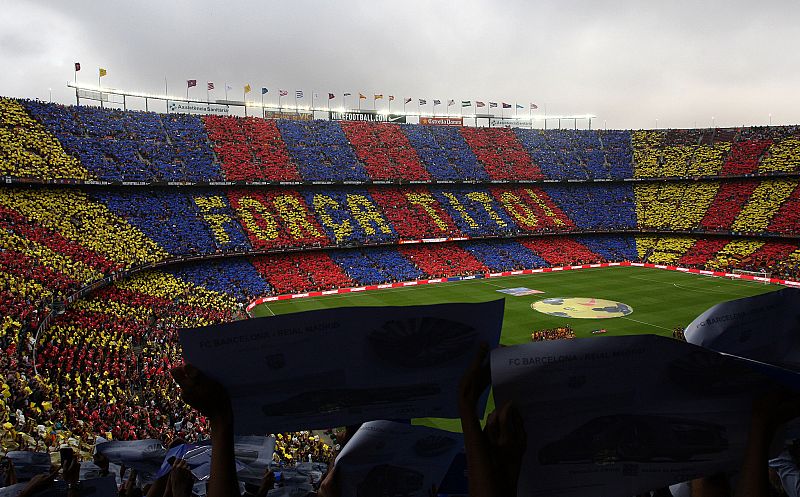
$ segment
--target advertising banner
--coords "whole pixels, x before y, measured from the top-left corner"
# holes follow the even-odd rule
[[[224,115],[229,115],[229,108],[223,105],[195,102],[188,102],[168,100],[167,103],[167,109],[169,113],[207,114]]]
[[[312,113],[298,113],[294,112],[274,111],[265,111],[264,118],[269,119],[283,119],[301,121],[310,121],[314,118]]]
[[[329,112],[329,118],[332,120],[357,121],[376,122],[406,123],[406,116],[397,114],[385,114],[374,111],[360,110],[362,111],[347,111],[343,112],[333,111]]]
[[[490,121],[490,127],[516,127],[520,128],[525,127],[530,127],[530,121],[524,121],[514,118],[491,118]]]
[[[463,117],[419,117],[419,124],[424,125],[451,126],[463,126]]]

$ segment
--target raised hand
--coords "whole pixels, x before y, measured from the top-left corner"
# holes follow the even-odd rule
[[[489,363],[486,359],[489,352],[488,344],[482,343],[476,356],[462,377],[459,386],[459,408],[463,412],[465,409],[474,412],[477,404],[481,396],[490,385],[491,379]]]
[[[171,374],[181,388],[181,396],[185,402],[212,420],[230,418],[232,410],[229,395],[223,386],[190,364],[186,364],[172,369]]]
[[[173,463],[169,478],[169,483],[172,494],[172,497],[191,497],[192,489],[194,485],[194,477],[190,471],[188,465],[184,459],[176,459]]]

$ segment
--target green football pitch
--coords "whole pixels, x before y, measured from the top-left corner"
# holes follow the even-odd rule
[[[606,267],[451,282],[279,301],[261,304],[250,310],[253,316],[258,317],[345,306],[394,306],[462,302],[481,302],[501,298],[505,298],[505,311],[501,339],[502,344],[511,345],[529,342],[532,330],[571,325],[577,337],[592,336],[592,330],[606,329],[606,336],[646,333],[671,336],[674,328],[685,327],[697,316],[717,303],[778,290],[780,286],[746,281],[696,275],[673,271],[635,267]],[[634,311],[624,316],[602,319],[580,319],[550,316],[533,310],[532,304],[543,299],[572,297],[603,299],[626,304]],[[520,287],[541,291],[545,293],[517,297],[500,293],[499,290]],[[424,423],[446,429],[459,429],[458,421],[428,420]]]

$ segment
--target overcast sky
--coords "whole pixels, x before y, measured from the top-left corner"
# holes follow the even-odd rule
[[[412,98],[501,101],[537,104],[551,114],[596,114],[595,127],[644,128],[663,127],[709,126],[714,115],[716,125],[766,124],[771,113],[773,124],[800,124],[800,0],[735,0],[698,2],[678,0],[554,1],[311,0],[227,2],[201,0],[123,1],[0,0],[0,95],[47,99],[51,87],[54,101],[74,104],[74,93],[64,85],[73,78],[73,62],[80,62],[79,82],[96,83],[98,66],[109,70],[102,85],[163,94],[165,76],[171,94],[183,95],[187,78],[199,80],[194,96],[205,98],[205,82],[214,81],[220,99],[225,81],[236,89],[229,96],[241,98],[241,87],[249,82],[255,89],[266,86],[272,99],[277,88],[322,92],[380,93]]]

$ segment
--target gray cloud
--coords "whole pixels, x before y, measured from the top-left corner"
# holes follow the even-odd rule
[[[595,113],[611,127],[640,128],[656,125],[678,127],[709,125],[713,115],[718,125],[764,124],[771,112],[775,124],[800,122],[800,53],[794,48],[800,38],[800,2],[782,0],[766,2],[741,1],[669,2],[568,0],[559,2],[466,0],[462,1],[390,0],[229,2],[192,1],[94,2],[83,0],[63,2],[0,0],[4,15],[0,22],[0,58],[5,69],[0,75],[0,94],[44,98],[51,86],[58,101],[71,102],[71,93],[64,86],[75,60],[83,64],[80,81],[95,82],[98,65],[110,70],[103,84],[161,93],[166,76],[173,94],[182,94],[186,79],[198,79],[200,94],[205,81],[228,82],[239,92],[244,84],[291,90],[378,93],[427,98],[482,99],[547,105],[550,113]]]

